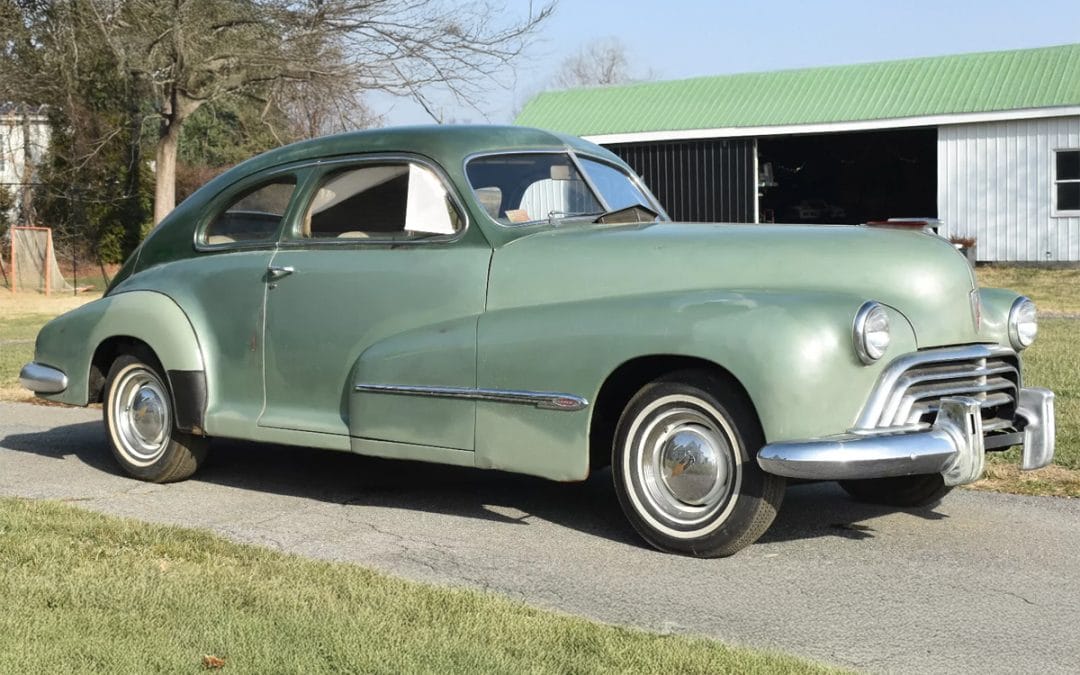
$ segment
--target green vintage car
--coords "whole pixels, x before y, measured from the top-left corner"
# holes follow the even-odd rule
[[[253,158],[210,182],[160,223],[123,267],[104,296],[45,325],[21,382],[43,398],[79,406],[101,401],[112,452],[128,474],[159,483],[187,478],[204,462],[209,437],[257,440],[529,474],[559,481],[580,481],[609,464],[622,510],[642,537],[660,549],[700,556],[731,555],[765,533],[781,504],[787,479],[837,480],[857,498],[899,505],[925,504],[982,475],[985,452],[1021,445],[1025,470],[1049,464],[1054,445],[1052,392],[1022,386],[1018,353],[1036,338],[1035,308],[1030,301],[1006,290],[978,289],[970,266],[948,242],[932,234],[865,227],[673,223],[628,166],[605,149],[572,137],[517,127],[432,127],[357,132],[290,145]]]

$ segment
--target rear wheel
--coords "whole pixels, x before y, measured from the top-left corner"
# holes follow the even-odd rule
[[[757,540],[771,524],[781,504],[785,487],[785,479],[763,472],[754,459],[764,440],[757,417],[748,401],[722,380],[694,370],[663,377],[643,387],[629,402],[620,418],[614,442],[612,469],[616,491],[624,513],[641,536],[658,549],[703,557],[719,557],[733,554]]]
[[[859,501],[901,507],[918,507],[937,503],[952,490],[952,486],[945,486],[942,474],[921,474],[915,475],[872,479],[839,481],[840,486],[850,495]]]
[[[104,419],[113,455],[128,474],[143,480],[162,483],[182,480],[193,474],[206,456],[206,438],[182,432],[176,428],[172,396],[155,358],[147,354],[126,354],[117,358],[112,365],[106,382],[103,410]]]

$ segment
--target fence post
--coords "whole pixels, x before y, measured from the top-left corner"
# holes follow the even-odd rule
[[[51,293],[51,266],[49,263],[52,256],[52,232],[51,228],[47,230],[44,263],[45,295],[48,297]]]
[[[9,228],[10,246],[10,259],[11,281],[11,292],[14,294],[17,290],[17,272],[15,267],[16,253],[15,249],[17,238],[12,228]]]

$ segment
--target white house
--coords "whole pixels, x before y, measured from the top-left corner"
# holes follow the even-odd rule
[[[24,188],[31,186],[35,181],[34,174],[36,165],[45,154],[48,146],[50,132],[46,115],[42,109],[10,104],[0,104],[0,186],[7,189],[16,199],[16,204],[21,203]],[[18,206],[10,215],[13,222],[18,211]],[[29,168],[27,164],[28,157],[30,161]]]

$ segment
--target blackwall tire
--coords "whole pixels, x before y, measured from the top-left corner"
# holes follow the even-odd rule
[[[131,476],[150,482],[163,483],[186,479],[194,473],[206,457],[207,438],[182,432],[176,428],[173,399],[167,381],[155,359],[148,355],[125,354],[117,358],[111,366],[105,385],[103,415],[111,452],[122,468]]]
[[[755,411],[738,389],[722,379],[693,370],[667,375],[643,387],[627,404],[618,423],[612,454],[612,472],[618,500],[628,520],[643,538],[658,549],[700,557],[719,557],[731,555],[756,541],[773,522],[782,501],[786,484],[784,479],[761,471],[755,456],[765,441]]]
[[[872,479],[839,481],[840,486],[856,500],[869,503],[900,507],[920,507],[939,503],[953,488],[945,485],[941,474],[921,474],[917,475]]]

